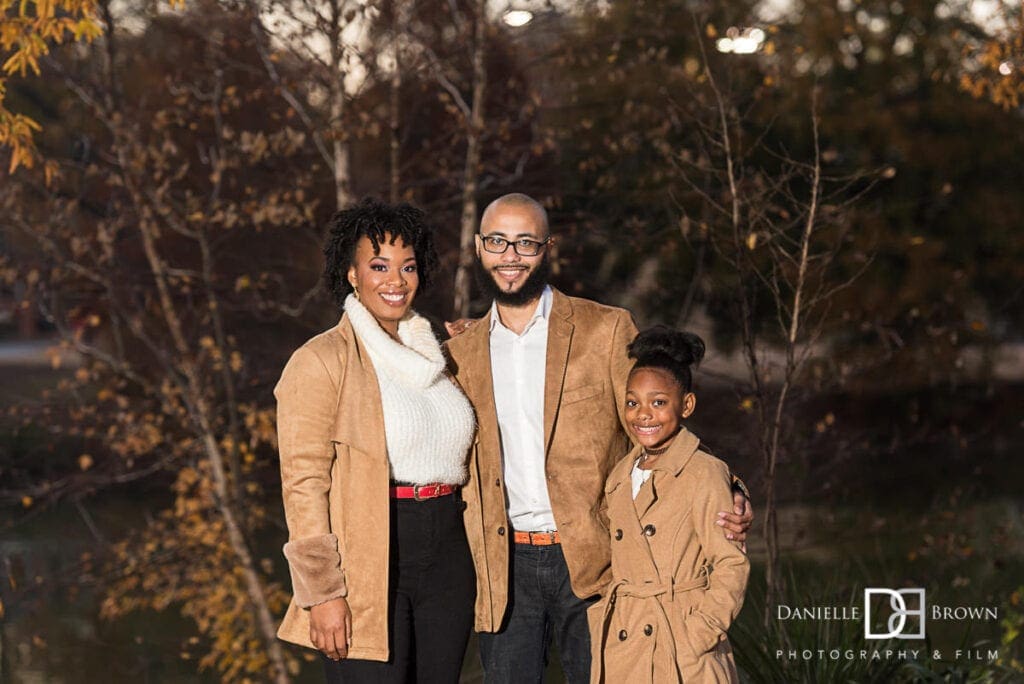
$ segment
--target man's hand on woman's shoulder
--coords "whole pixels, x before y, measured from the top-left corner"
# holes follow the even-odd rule
[[[451,322],[446,321],[444,324],[447,331],[450,337],[456,337],[464,332],[477,321],[473,319],[464,318]]]

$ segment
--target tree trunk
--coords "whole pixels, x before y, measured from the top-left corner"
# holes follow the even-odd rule
[[[776,480],[784,413],[789,391],[796,379],[801,363],[797,356],[798,344],[801,338],[801,318],[805,313],[804,291],[810,260],[810,242],[816,223],[821,181],[820,141],[817,114],[816,91],[812,97],[812,126],[815,155],[812,173],[811,192],[807,207],[807,217],[801,237],[800,252],[796,260],[797,274],[793,289],[792,302],[784,307],[781,300],[776,303],[777,308],[790,311],[789,325],[786,330],[786,363],[782,386],[778,396],[770,432],[770,439],[766,464],[766,507],[764,529],[768,558],[766,573],[767,582],[765,628],[770,624],[770,615],[778,588],[778,566],[779,548],[775,484]]]
[[[466,318],[469,314],[471,287],[471,273],[475,257],[473,247],[477,224],[477,195],[481,154],[481,139],[484,127],[483,113],[486,77],[485,58],[486,0],[477,0],[476,9],[473,54],[473,92],[471,110],[467,128],[467,147],[463,180],[459,262],[455,278],[453,310],[455,318]]]
[[[138,226],[147,262],[156,286],[160,308],[174,349],[178,356],[178,364],[185,381],[185,401],[211,466],[214,478],[216,506],[228,533],[228,541],[240,564],[249,598],[256,616],[258,628],[271,665],[270,678],[278,684],[290,683],[283,651],[276,635],[274,620],[267,602],[262,579],[241,530],[235,508],[228,493],[228,481],[224,456],[219,447],[200,379],[201,375],[187,342],[178,312],[171,295],[163,260],[158,252],[151,212],[141,192],[132,179],[123,146],[118,145],[119,162],[124,172],[125,185],[139,214]]]
[[[343,116],[345,95],[343,82],[344,78],[342,74],[337,79],[342,82],[338,84],[338,90],[332,94],[331,109],[330,107],[332,125],[333,149],[334,171],[334,179],[336,199],[336,208],[340,210],[349,205],[352,201],[350,190],[349,148],[347,140],[343,140],[340,133],[337,129]]]
[[[328,35],[331,43],[331,52],[329,82],[330,110],[329,110],[336,206],[340,210],[352,203],[350,168],[350,147],[342,128],[347,95],[345,86],[344,47],[342,43],[343,17],[343,0],[333,0],[331,7],[331,27]]]
[[[390,83],[389,124],[390,138],[389,161],[389,201],[393,204],[400,200],[400,128],[401,124],[400,109],[400,100],[402,81],[402,44],[405,39],[405,33],[408,20],[409,8],[407,2],[400,0],[396,3],[394,22],[392,29],[392,46],[394,63]]]

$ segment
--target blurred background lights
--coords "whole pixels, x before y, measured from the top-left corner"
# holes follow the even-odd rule
[[[520,27],[525,25],[533,19],[533,13],[526,10],[509,10],[501,17],[505,24],[512,27]]]
[[[716,41],[716,47],[721,53],[750,54],[757,52],[765,41],[765,31],[759,28],[746,28],[730,27],[726,32],[726,36]]]
[[[1013,71],[1013,64],[1009,61],[1004,61],[999,65],[998,70],[1001,75],[1005,76],[1009,76]]]

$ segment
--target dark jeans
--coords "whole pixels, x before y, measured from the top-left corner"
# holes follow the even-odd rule
[[[586,610],[596,599],[580,599],[572,592],[567,565],[560,545],[538,546],[515,544],[512,556],[509,605],[501,632],[479,634],[481,658],[487,684],[519,684],[542,682],[548,659],[548,650],[552,633],[557,641],[563,671],[569,684],[586,684],[590,678],[591,652]]]
[[[347,660],[335,662],[323,657],[328,684],[405,684],[410,681],[431,684],[457,683],[474,617],[475,577],[473,564],[463,526],[461,499],[456,494],[419,502],[409,499],[392,499],[389,581],[389,661]]]

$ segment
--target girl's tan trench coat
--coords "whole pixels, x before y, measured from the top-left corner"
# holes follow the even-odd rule
[[[727,465],[699,449],[699,439],[684,429],[652,468],[652,476],[633,503],[630,471],[641,451],[637,447],[611,471],[606,487],[613,579],[599,602],[589,609],[593,651],[592,683],[735,682],[737,677],[731,649],[725,633],[742,606],[750,565],[739,544],[726,539],[715,522],[717,511],[732,509],[731,478]]]

